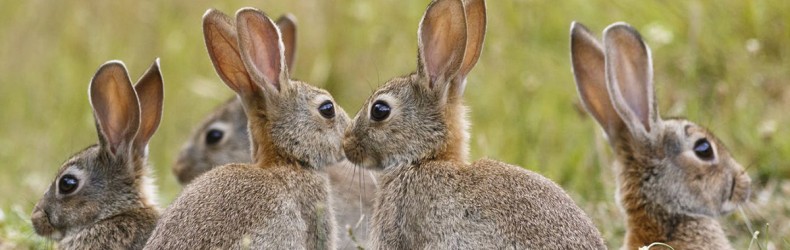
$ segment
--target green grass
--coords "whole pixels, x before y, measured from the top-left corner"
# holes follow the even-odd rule
[[[569,63],[568,37],[570,21],[579,20],[598,33],[614,21],[628,21],[643,33],[653,52],[659,106],[663,116],[685,116],[713,130],[754,178],[755,196],[743,215],[738,212],[722,220],[736,248],[790,248],[790,185],[786,180],[790,175],[790,112],[790,73],[790,2],[785,0],[657,1],[626,1],[578,0],[560,1],[488,0],[488,33],[482,57],[470,75],[465,97],[471,109],[473,158],[490,157],[538,171],[561,184],[595,220],[612,249],[621,245],[624,229],[620,214],[613,199],[614,187],[610,152],[597,125],[579,107]],[[297,65],[293,76],[329,90],[346,110],[354,114],[374,88],[393,76],[408,73],[416,68],[416,28],[428,1],[379,0],[315,1],[130,1],[17,1],[1,0],[0,11],[0,160],[3,166],[0,178],[0,248],[42,248],[50,245],[35,235],[29,222],[29,211],[49,184],[59,166],[69,155],[97,141],[87,96],[88,81],[100,64],[111,59],[124,60],[135,80],[157,57],[161,57],[166,91],[164,119],[150,146],[162,204],[168,204],[180,189],[169,169],[179,148],[193,126],[216,105],[233,94],[219,80],[209,62],[202,39],[201,16],[210,6],[231,13],[243,6],[256,6],[274,17],[292,11],[299,20]],[[746,221],[761,232],[757,241],[753,243]]]

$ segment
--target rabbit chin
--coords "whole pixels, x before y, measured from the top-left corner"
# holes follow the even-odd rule
[[[367,169],[374,170],[378,170],[382,169],[382,167],[379,162],[375,160],[371,157],[361,157],[361,159],[353,159],[349,158],[348,160],[354,164],[360,167]]]

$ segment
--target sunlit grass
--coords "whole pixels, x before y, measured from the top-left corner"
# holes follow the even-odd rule
[[[612,248],[620,246],[624,232],[620,213],[615,204],[610,152],[596,124],[579,108],[569,64],[568,37],[570,21],[579,20],[598,33],[614,21],[628,21],[642,32],[653,51],[659,107],[663,116],[685,116],[709,128],[723,140],[755,180],[755,195],[744,213],[760,233],[753,246],[789,248],[790,222],[789,183],[778,181],[790,177],[790,112],[790,88],[788,82],[790,63],[790,2],[781,0],[745,1],[630,1],[574,0],[566,1],[490,0],[487,38],[482,57],[470,76],[465,98],[472,111],[472,158],[489,157],[516,164],[546,175],[561,184],[594,219]],[[293,76],[328,89],[352,116],[375,87],[391,77],[411,72],[416,66],[416,27],[428,1],[379,0],[315,1],[96,1],[2,1],[0,12],[0,159],[4,166],[0,178],[0,248],[47,248],[51,244],[34,235],[28,218],[34,204],[48,186],[61,162],[73,153],[97,140],[87,97],[88,82],[99,65],[109,59],[123,59],[135,80],[156,57],[161,57],[166,90],[164,119],[150,146],[162,204],[168,204],[180,190],[169,167],[190,130],[211,109],[232,94],[216,77],[204,48],[199,18],[211,6],[231,14],[242,6],[256,6],[273,16],[292,11],[299,19],[297,65]],[[744,215],[735,214],[722,221],[737,249],[748,248],[754,234],[746,229]]]

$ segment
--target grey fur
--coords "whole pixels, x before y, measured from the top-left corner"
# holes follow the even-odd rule
[[[601,236],[589,218],[559,186],[547,178],[517,166],[487,159],[466,163],[468,139],[465,107],[461,101],[466,74],[477,60],[467,60],[465,56],[480,56],[479,49],[464,49],[476,43],[468,42],[470,38],[481,42],[486,28],[470,28],[467,23],[486,24],[473,18],[485,18],[483,0],[438,0],[431,3],[420,25],[418,69],[416,73],[390,80],[370,97],[355,118],[346,134],[344,147],[349,160],[365,167],[382,171],[379,178],[380,189],[374,205],[370,242],[372,249],[605,249]],[[381,121],[372,120],[370,115],[373,103],[384,101],[392,108],[389,116]],[[468,31],[481,33],[467,35]],[[470,15],[470,11],[483,14]]]
[[[652,61],[649,48],[635,29],[624,23],[616,23],[605,29],[603,46],[582,24],[574,22],[571,28],[571,54],[575,79],[581,99],[588,111],[603,128],[616,155],[615,170],[617,181],[617,201],[625,213],[627,229],[624,249],[633,249],[656,242],[664,242],[677,249],[733,249],[715,218],[729,213],[739,205],[747,201],[750,193],[750,178],[741,166],[735,161],[722,143],[708,130],[685,119],[662,119],[658,113],[652,79]],[[704,139],[709,142],[714,156],[709,159],[703,158],[694,152],[695,144]]]
[[[123,115],[107,119],[103,113],[95,111],[99,143],[91,146],[74,155],[61,166],[57,176],[47,191],[35,207],[31,217],[36,233],[58,241],[58,247],[64,249],[141,249],[155,226],[159,213],[152,190],[156,189],[149,178],[149,169],[146,165],[146,149],[148,141],[158,126],[162,108],[162,81],[158,58],[133,89],[124,65],[117,61],[106,62],[98,71],[91,84],[91,102],[95,110],[99,109]],[[58,183],[65,175],[72,175],[80,182],[71,194],[60,192]],[[105,127],[114,122],[125,124],[128,131],[114,131]]]
[[[252,164],[230,164],[215,168],[199,176],[183,190],[181,194],[164,213],[146,246],[149,249],[280,248],[335,249],[336,225],[330,196],[329,181],[325,168],[344,159],[341,143],[343,132],[349,120],[343,109],[336,105],[334,118],[324,118],[317,110],[322,103],[333,102],[331,95],[326,91],[289,78],[279,31],[270,19],[257,9],[243,8],[237,12],[235,22],[221,12],[211,9],[204,16],[204,33],[209,54],[219,75],[228,86],[237,92],[247,117],[252,150]]]

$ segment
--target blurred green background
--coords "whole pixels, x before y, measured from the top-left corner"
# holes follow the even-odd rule
[[[743,211],[721,220],[737,249],[790,248],[790,172],[790,81],[790,0],[639,1],[569,0],[564,1],[488,0],[488,31],[481,59],[469,77],[465,98],[472,111],[472,158],[488,157],[520,165],[548,176],[566,188],[597,223],[611,248],[618,248],[624,235],[623,221],[614,201],[614,177],[611,171],[611,153],[596,124],[579,105],[569,63],[569,25],[574,19],[582,22],[598,34],[611,22],[627,21],[641,31],[653,51],[658,103],[663,116],[685,116],[717,133],[755,181],[752,201]],[[34,204],[51,182],[61,162],[75,152],[97,141],[87,94],[88,83],[98,66],[109,59],[124,60],[134,80],[160,56],[166,91],[164,117],[159,130],[150,143],[150,152],[163,207],[181,190],[169,169],[180,147],[192,129],[212,108],[233,94],[221,83],[210,63],[202,40],[201,17],[207,8],[216,8],[230,14],[245,6],[259,7],[274,18],[289,11],[298,18],[297,65],[293,76],[329,90],[352,116],[375,87],[390,78],[416,69],[416,29],[428,1],[379,0],[309,1],[226,1],[184,0],[162,1],[87,1],[0,0],[0,161],[3,165],[0,175],[0,249],[44,248],[53,246],[33,233],[28,216]],[[762,232],[753,242],[749,228]]]

